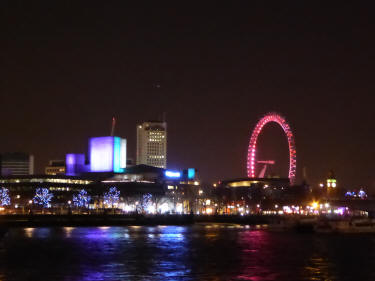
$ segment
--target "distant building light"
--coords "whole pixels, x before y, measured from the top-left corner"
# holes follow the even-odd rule
[[[166,172],[165,170],[165,176],[169,178],[180,178],[181,176],[181,172],[175,171],[171,171],[167,170]]]
[[[194,179],[195,177],[195,169],[193,168],[188,168],[188,179]]]

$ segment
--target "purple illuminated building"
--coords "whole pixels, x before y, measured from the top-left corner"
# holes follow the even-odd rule
[[[95,137],[89,139],[89,153],[88,157],[89,163],[85,165],[85,160],[86,158],[84,154],[66,154],[66,175],[74,176],[86,172],[111,172],[120,173],[124,172],[126,165],[126,139],[112,136],[106,136],[104,137]]]
[[[66,157],[66,175],[73,176],[79,175],[81,173],[86,171],[85,162],[85,155],[83,154],[67,154]]]
[[[89,143],[90,172],[112,172],[119,173],[124,172],[126,165],[126,140],[119,137],[114,137],[111,136],[107,137],[100,137],[90,138]]]

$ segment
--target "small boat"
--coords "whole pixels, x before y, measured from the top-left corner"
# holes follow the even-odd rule
[[[5,236],[8,231],[8,228],[2,227],[0,225],[0,240]]]
[[[274,222],[273,222],[267,225],[266,229],[270,231],[275,231],[275,232],[291,230],[295,225],[295,224],[293,221],[289,220],[282,220]]]
[[[318,233],[375,233],[375,221],[367,218],[361,219],[350,219],[328,220],[322,220],[318,221],[314,227],[314,231]]]
[[[325,220],[317,222],[314,226],[314,231],[317,233],[330,233],[334,232],[334,229],[332,225],[332,222]]]
[[[371,219],[352,219],[354,220],[346,221],[341,221],[337,222],[336,227],[336,231],[340,233],[375,233],[375,221]]]

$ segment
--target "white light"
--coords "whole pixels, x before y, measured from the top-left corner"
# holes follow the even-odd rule
[[[176,207],[176,212],[180,214],[182,213],[183,209],[183,207],[181,203],[178,203]]]
[[[130,212],[134,210],[134,208],[133,207],[129,205],[125,205],[123,208],[124,211],[126,212]]]
[[[181,174],[180,172],[166,171],[165,170],[165,175],[168,177],[178,178],[182,175]]]
[[[163,203],[159,208],[159,209],[162,214],[168,212],[169,212],[169,208],[168,203]]]
[[[156,210],[155,205],[153,204],[151,204],[147,207],[146,212],[150,214],[154,214]]]

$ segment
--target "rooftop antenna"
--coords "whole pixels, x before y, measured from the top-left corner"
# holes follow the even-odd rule
[[[115,117],[113,117],[112,120],[111,132],[110,136],[114,136],[115,127],[116,121]]]
[[[307,181],[307,169],[305,165],[303,168],[303,180],[306,181]]]

